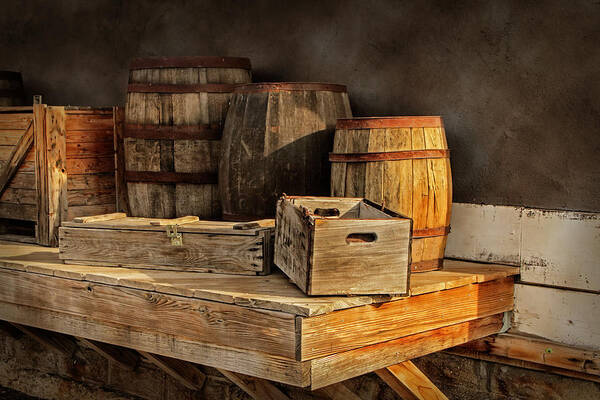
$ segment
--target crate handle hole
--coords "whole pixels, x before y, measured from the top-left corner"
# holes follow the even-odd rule
[[[377,239],[377,235],[374,233],[351,233],[353,234],[349,234],[346,238],[346,243],[350,244],[353,243],[368,243],[375,242]]]
[[[335,208],[316,208],[314,211],[314,215],[320,216],[323,217],[336,217],[340,215],[340,213],[339,209]]]

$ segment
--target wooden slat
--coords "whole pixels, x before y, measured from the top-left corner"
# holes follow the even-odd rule
[[[89,131],[91,130],[81,131],[67,131],[66,141],[67,145],[77,143],[95,143],[106,142],[113,143],[113,129],[112,129],[101,130],[97,130]]]
[[[156,366],[179,382],[185,387],[191,390],[201,390],[205,382],[206,378],[205,374],[196,366],[188,362],[147,352],[141,351],[139,352],[149,361]]]
[[[78,340],[83,344],[92,349],[105,358],[124,369],[131,370],[135,370],[139,364],[140,358],[137,352],[121,347],[84,338],[79,337]]]
[[[35,153],[36,155],[35,162],[36,184],[38,196],[38,201],[36,209],[37,217],[34,219],[37,221],[36,228],[36,237],[39,244],[49,246],[50,233],[49,218],[49,203],[48,172],[48,161],[46,133],[46,118],[47,106],[42,104],[37,104],[33,106],[35,145]]]
[[[271,383],[267,380],[232,372],[222,369],[218,369],[221,374],[222,374],[255,400],[291,400],[287,396]]]
[[[199,218],[196,216],[184,216],[182,217],[170,219],[155,219],[151,221],[150,220],[150,225],[157,226],[176,225],[190,223],[199,221]]]
[[[9,302],[92,318],[165,333],[184,336],[190,339],[219,345],[243,348],[294,359],[296,346],[295,321],[292,315],[272,311],[245,309],[232,305],[148,292],[101,284],[93,284],[67,279],[0,269],[0,301]]]
[[[213,367],[225,369],[293,385],[304,387],[310,385],[310,365],[288,359],[259,352],[254,352],[226,346],[220,346],[190,339],[184,336],[167,334],[157,330],[142,329],[135,326],[127,326],[74,314],[60,313],[38,308],[19,305],[0,301],[0,318],[7,321],[39,327],[71,335],[83,335],[87,338],[103,342],[171,357]]]
[[[107,204],[116,204],[116,194],[114,189],[102,190],[87,189],[83,190],[67,190],[67,195],[68,207],[77,206],[87,206]]]
[[[73,356],[77,350],[78,347],[75,341],[69,336],[46,330],[18,324],[13,324],[14,327],[26,334],[44,346],[49,349],[69,356]]]
[[[316,389],[395,364],[432,353],[479,338],[499,332],[502,326],[502,314],[496,315],[440,328],[369,346],[316,359],[311,361],[311,388]]]
[[[115,189],[115,178],[113,173],[102,173],[104,174],[84,175],[77,175],[69,174],[67,180],[67,188],[69,191],[74,190],[85,190],[104,191],[108,189]]]
[[[511,310],[513,306],[513,278],[504,279],[478,284],[473,284],[428,295],[415,296],[378,305],[371,305],[344,310],[300,320],[302,336],[302,342],[299,351],[299,360],[306,360],[340,352],[437,328],[450,324],[463,322]]]
[[[115,168],[113,156],[104,156],[102,157],[71,159],[67,159],[66,162],[67,170],[68,174],[94,174],[99,173],[114,172]]]
[[[9,113],[0,115],[0,129],[19,130],[26,130],[33,117],[31,113]],[[34,114],[35,112],[35,106],[34,108]]]
[[[451,352],[455,350],[464,350],[521,360],[543,365],[600,376],[600,351],[596,351],[568,346],[563,344],[525,335],[507,333],[492,336],[473,341],[463,345],[458,349],[454,348],[449,350]]]
[[[522,284],[515,284],[515,308],[512,328],[523,333],[534,335],[571,346],[582,347],[587,347],[594,350],[600,350],[600,326],[598,322],[600,315],[600,294]]]
[[[0,196],[0,202],[5,203],[36,205],[37,203],[37,192],[35,188],[31,189],[19,189],[7,188]]]
[[[393,365],[376,371],[377,375],[393,389],[397,394],[401,396],[403,400],[449,400],[410,360],[405,362]]]
[[[125,218],[128,216],[124,213],[113,213],[109,214],[104,214],[91,216],[79,217],[73,219],[73,222],[80,223],[88,223],[101,221],[105,221],[117,219]]]
[[[12,219],[24,221],[38,221],[38,216],[37,207],[34,205],[14,204],[10,203],[0,203],[0,218]]]
[[[67,131],[81,131],[90,130],[94,131],[101,130],[113,130],[113,119],[111,113],[102,112],[100,113],[85,113],[75,114],[69,113],[66,120],[66,127]]]
[[[74,143],[66,143],[66,156],[68,159],[89,158],[111,156],[114,154],[114,147],[112,142],[105,141],[107,142],[96,142]]]
[[[34,172],[22,172],[20,171],[14,175],[8,186],[9,188],[16,189],[29,189],[36,190],[36,178]]]
[[[46,147],[50,150],[47,154],[48,192],[48,245],[53,246],[58,246],[58,229],[62,221],[67,220],[67,209],[68,205],[67,196],[67,176],[65,168],[66,161],[65,124],[65,112],[64,107],[48,107],[46,114]]]
[[[5,145],[14,146],[18,143],[25,132],[25,130],[17,129],[0,129],[0,145],[5,146]]]
[[[125,160],[124,145],[123,141],[124,114],[124,109],[121,107],[114,107],[113,112],[114,133],[113,142],[115,157],[115,162],[116,170],[114,178],[117,196],[117,202],[116,207],[117,211],[121,211],[126,213],[130,213],[127,187],[127,183],[125,179],[125,169],[126,171]]]
[[[346,386],[342,382],[327,386],[317,390],[316,392],[326,398],[333,400],[362,400],[359,396],[350,390],[347,386]]]
[[[96,205],[82,206],[72,206],[68,208],[67,213],[67,221],[71,220],[77,217],[104,214],[112,213],[116,211],[116,206],[113,202],[109,204]]]
[[[33,144],[34,137],[32,121],[30,123],[27,130],[21,137],[16,145],[12,149],[7,162],[0,173],[0,195],[2,194],[18,169],[29,150]]]

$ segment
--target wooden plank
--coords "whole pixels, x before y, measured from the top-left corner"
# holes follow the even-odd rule
[[[377,375],[400,396],[405,400],[449,400],[437,387],[434,383],[429,380],[411,361],[406,361],[376,371]]]
[[[114,189],[102,190],[93,189],[75,190],[67,190],[67,199],[69,207],[76,206],[87,206],[109,204],[116,206],[116,194]]]
[[[588,349],[573,347],[535,337],[523,335],[516,333],[506,333],[488,337],[473,341],[461,346],[461,349],[492,355],[522,360],[548,366],[600,376],[600,351],[593,351]]]
[[[9,188],[16,189],[29,189],[36,190],[36,183],[35,172],[24,172],[20,171],[14,175],[8,186]]]
[[[454,324],[512,310],[513,306],[513,277],[489,282],[469,285],[439,292],[411,297],[378,305],[370,305],[343,310],[308,318],[302,318],[298,321],[302,334],[302,341],[298,356],[300,360],[307,360],[357,348],[441,327],[450,324]]]
[[[600,325],[598,321],[600,317],[600,294],[522,284],[515,284],[515,306],[513,322],[513,328],[521,332],[538,336],[567,345],[585,347],[595,350],[600,350]]]
[[[58,229],[62,221],[67,220],[67,206],[68,208],[67,193],[66,154],[65,129],[65,112],[64,107],[48,107],[46,114],[46,148],[48,149],[47,158],[48,165],[47,169],[48,177],[48,245],[53,246],[58,246]]]
[[[170,334],[184,336],[190,339],[219,345],[243,348],[290,358],[295,356],[296,343],[295,320],[293,315],[272,311],[246,309],[238,306],[176,296],[162,294],[101,284],[90,284],[86,282],[8,270],[0,268],[0,301],[48,309],[53,311],[72,314]]]
[[[111,220],[125,218],[128,216],[124,213],[111,213],[109,214],[104,214],[91,216],[79,217],[73,219],[73,222],[80,223],[87,223]]]
[[[58,352],[70,357],[74,355],[78,348],[76,342],[69,336],[47,330],[37,328],[13,323],[13,326],[25,334],[26,334],[48,349]]]
[[[0,196],[0,202],[5,203],[19,204],[28,205],[37,205],[37,191],[34,189],[19,189],[7,188]]]
[[[49,206],[48,169],[48,158],[46,134],[46,118],[47,106],[42,104],[37,104],[33,106],[35,144],[35,164],[36,182],[38,197],[38,201],[36,209],[37,216],[36,233],[36,237],[39,244],[48,246],[50,243]]]
[[[347,386],[346,386],[342,382],[330,385],[317,390],[316,392],[326,398],[333,400],[362,400],[359,396],[350,390]]]
[[[16,145],[12,149],[7,162],[0,173],[0,197],[17,171],[27,153],[33,144],[34,137],[33,130],[33,124],[31,121],[26,131],[21,137]]]
[[[100,157],[87,158],[73,159],[66,159],[67,171],[70,174],[94,174],[99,173],[114,172],[115,168],[113,156],[104,156]]]
[[[121,212],[130,213],[127,187],[127,183],[125,179],[125,173],[126,169],[125,164],[125,156],[123,139],[124,119],[125,119],[123,107],[113,107],[113,122],[114,126],[113,135],[113,143],[115,155],[115,163],[116,169],[114,178],[117,196],[116,210]]]
[[[0,145],[3,146],[9,145],[10,146],[15,146],[19,142],[25,131],[20,129],[0,129]]]
[[[267,380],[232,372],[222,369],[218,369],[221,374],[222,374],[255,400],[291,400],[287,396],[271,383]]]
[[[454,355],[482,360],[494,363],[509,365],[511,366],[560,375],[578,379],[591,381],[600,383],[600,377],[594,375],[571,370],[554,367],[518,359],[488,354],[463,348],[459,346],[444,351]]]
[[[206,378],[205,374],[195,365],[185,361],[146,352],[140,350],[140,354],[153,364],[172,377],[179,382],[185,387],[191,390],[201,390],[205,382]]]
[[[440,328],[369,346],[316,359],[311,360],[311,389],[316,389],[395,364],[419,357],[499,332],[502,326],[502,313],[494,316],[487,317]]]
[[[89,131],[91,130],[81,131],[76,131],[68,130],[66,140],[67,144],[78,143],[97,143],[104,142],[113,143],[113,128],[110,129]]]
[[[449,235],[446,250],[446,257],[477,261],[520,265],[521,219],[522,209],[518,207],[457,203],[453,203],[451,222],[452,229]]]
[[[115,189],[115,183],[114,174],[110,173],[102,173],[104,174],[84,175],[68,175],[67,182],[67,188],[69,191],[74,190],[93,190],[102,191],[108,189]]]
[[[66,156],[68,159],[89,158],[112,156],[114,153],[114,146],[112,142],[105,141],[107,142],[93,142],[75,143],[71,142],[66,144]]]
[[[191,339],[184,336],[167,334],[158,330],[141,329],[135,326],[117,324],[74,314],[60,313],[44,309],[0,302],[0,319],[72,335],[83,335],[89,339],[153,353],[213,367],[241,373],[302,387],[310,386],[310,364],[259,352],[254,352],[226,346],[220,346]]]
[[[85,216],[104,214],[112,213],[116,211],[116,205],[113,203],[109,204],[96,205],[82,206],[73,206],[68,208],[67,212],[67,216],[66,220],[68,221],[78,217]]]
[[[0,203],[0,218],[12,219],[24,221],[38,221],[38,213],[36,205],[30,205],[7,203]]]
[[[181,217],[169,219],[154,219],[150,221],[150,225],[157,226],[177,225],[195,222],[199,222],[199,218],[196,216],[183,216]]]
[[[529,209],[525,209],[522,216],[521,281],[526,282],[600,292],[600,213],[589,213],[566,211],[553,211]]]
[[[102,112],[100,113],[94,112],[92,113],[79,113],[77,114],[69,113],[66,120],[66,129],[69,131],[81,131],[90,130],[94,131],[99,130],[113,130],[113,119],[111,113]]]
[[[108,360],[111,361],[123,369],[134,370],[139,366],[140,358],[137,352],[125,348],[80,337],[76,338],[86,346],[92,349]]]
[[[9,113],[0,115],[0,129],[19,130],[25,130],[28,126],[32,119],[32,113]],[[34,115],[35,113],[35,106],[34,108]]]

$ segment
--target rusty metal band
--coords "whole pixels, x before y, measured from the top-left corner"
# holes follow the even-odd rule
[[[443,226],[443,227],[424,229],[413,230],[412,234],[413,239],[444,236],[448,235],[450,232],[450,226]]]
[[[148,171],[125,171],[125,178],[127,182],[138,182],[164,184],[182,183],[195,184],[216,184],[218,180],[217,173],[193,173],[171,172],[166,172],[162,171],[158,172]]]
[[[141,83],[128,84],[128,92],[147,93],[200,93],[204,92],[209,93],[231,93],[237,85],[231,84],[163,84]]]
[[[235,89],[235,93],[273,92],[274,91],[319,91],[342,92],[346,93],[347,89],[345,85],[325,83],[299,82],[281,82],[277,83],[255,83],[238,85]]]
[[[338,119],[336,125],[336,129],[363,129],[386,128],[443,128],[443,121],[441,116],[403,116],[401,117],[368,117],[358,118]]]
[[[187,56],[185,57],[157,57],[139,58],[133,59],[130,65],[130,70],[160,68],[237,68],[251,70],[251,63],[248,58],[236,57],[222,57],[200,56]]]
[[[153,140],[220,140],[222,136],[222,127],[215,125],[181,126],[165,126],[136,124],[126,124],[123,137],[130,138]]]
[[[22,78],[21,73],[12,71],[0,71],[0,79],[7,80],[15,80],[22,81]]]
[[[432,260],[428,260],[411,263],[410,268],[413,273],[418,272],[425,272],[440,269],[443,267],[443,259],[436,259]]]
[[[357,153],[329,153],[329,160],[332,162],[358,162],[381,161],[391,161],[417,159],[432,159],[449,158],[449,149],[435,149],[433,150],[413,150],[390,152]]]

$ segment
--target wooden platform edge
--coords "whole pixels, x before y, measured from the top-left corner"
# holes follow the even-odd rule
[[[451,354],[490,361],[558,374],[592,381],[600,382],[600,351],[574,347],[555,342],[518,333],[503,333],[474,341],[445,351]]]

